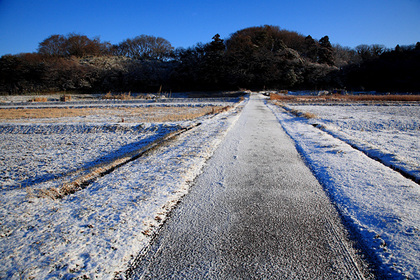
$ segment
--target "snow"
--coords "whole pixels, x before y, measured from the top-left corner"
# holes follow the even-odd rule
[[[207,116],[191,121],[147,124],[129,123],[100,123],[96,117],[90,124],[89,117],[84,124],[73,118],[50,124],[29,123],[19,124],[13,123],[0,125],[2,164],[0,168],[1,179],[0,216],[0,279],[68,279],[72,278],[111,279],[125,271],[135,256],[145,248],[156,230],[165,220],[169,212],[188,191],[189,186],[218,145],[225,134],[237,119],[242,106],[235,105],[234,109],[214,116]],[[92,166],[117,159],[152,142],[175,130],[201,123],[197,127],[181,134],[177,138],[104,176],[98,178],[84,189],[60,199],[39,196],[36,190],[43,190],[60,185],[74,177],[72,171],[87,170]]]
[[[318,124],[323,130],[363,151],[373,158],[380,160],[388,166],[396,168],[402,171],[420,182],[420,104],[416,103],[415,104],[395,105],[369,105],[331,106],[310,105],[288,106],[292,109],[296,109],[300,111],[315,114],[316,118],[313,120],[313,124]]]
[[[48,182],[50,187],[59,185],[66,181],[70,181],[70,175],[80,169],[85,170],[92,166],[115,159],[128,151],[141,148],[170,132],[180,129],[180,124],[170,123],[168,124],[145,124],[141,125],[133,124],[51,124],[33,125],[29,124],[15,125],[11,124],[0,126],[0,148],[2,152],[0,156],[0,177],[1,181],[0,190],[4,190],[16,188],[36,187],[37,183]],[[45,184],[40,187],[45,188]]]
[[[64,118],[53,121],[45,119],[24,122],[14,121],[0,123],[0,279],[9,279],[112,279],[119,276],[148,244],[171,210],[188,191],[190,185],[239,116],[243,103],[231,110],[214,116],[206,116],[196,120],[166,123],[139,123],[134,119],[121,123],[115,118],[99,116]],[[419,169],[419,119],[419,105],[389,106],[358,105],[350,106],[289,105],[294,109],[315,114],[316,118],[310,120],[291,115],[278,106],[268,104],[289,136],[294,140],[299,151],[345,220],[377,258],[380,269],[387,277],[420,279],[420,185],[374,159],[404,170],[417,179]],[[97,165],[114,161],[132,151],[140,149],[169,133],[201,122],[201,124],[139,158],[124,165],[105,176],[98,178],[84,189],[60,199],[39,196],[37,191],[59,186]],[[200,102],[212,105],[210,100],[198,100],[189,104],[183,101],[161,102],[155,106],[201,106]],[[87,107],[140,106],[153,106],[147,102],[131,104],[115,102],[104,103],[98,102]],[[23,105],[6,103],[0,106],[18,107]],[[74,107],[84,107],[83,102],[75,102]],[[228,100],[220,100],[213,104],[227,104]]]
[[[336,205],[339,212],[378,260],[379,269],[386,277],[416,279],[420,279],[420,186],[413,181],[349,145],[347,141],[358,144],[364,142],[379,146],[380,151],[394,151],[397,156],[392,160],[399,159],[418,167],[418,141],[420,134],[418,127],[418,106],[407,107],[347,106],[292,106],[296,109],[317,114],[319,118],[309,120],[302,117],[297,117],[274,105],[268,104],[285,130],[296,143],[298,149],[317,178]],[[397,136],[399,141],[391,141],[385,137],[390,130]],[[326,125],[326,131],[313,126],[314,123]],[[345,141],[339,139],[344,137]]]
[[[20,96],[0,96],[0,108],[14,109],[19,108],[93,108],[98,107],[102,108],[133,107],[183,107],[187,106],[190,107],[221,106],[237,101],[236,97],[203,98],[172,98],[150,99],[130,99],[126,100],[114,99],[110,99],[90,98],[86,100],[78,98],[71,101],[63,102],[57,102],[58,98],[53,98],[54,101],[38,102],[32,102],[28,101],[29,96],[18,97]],[[46,98],[49,96],[43,96]]]

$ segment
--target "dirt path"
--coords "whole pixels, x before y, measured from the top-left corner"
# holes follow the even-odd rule
[[[128,276],[134,279],[167,279],[307,279],[365,279],[357,266],[360,262],[345,235],[345,231],[335,210],[322,188],[301,159],[294,146],[293,142],[284,132],[275,117],[265,105],[261,95],[252,95],[240,118],[205,167],[188,194],[177,208],[147,252],[139,257],[136,268],[128,272]]]

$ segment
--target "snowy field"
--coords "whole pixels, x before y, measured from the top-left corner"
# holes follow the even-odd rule
[[[108,115],[94,113],[86,116],[69,116],[65,117],[3,120],[0,124],[0,192],[0,279],[112,279],[125,270],[133,259],[149,242],[157,228],[162,224],[171,209],[188,190],[190,183],[200,171],[207,158],[211,155],[225,134],[236,120],[242,105],[226,100],[217,100],[213,103],[208,99],[205,106],[232,106],[230,110],[217,114],[208,114],[191,120],[159,123],[142,122],[144,116],[124,115],[125,121],[108,110]],[[58,198],[51,198],[46,191],[55,189],[90,172],[141,152],[154,143],[175,132],[181,132],[177,137],[141,156],[129,161],[105,176],[97,176],[95,180],[74,193]],[[157,114],[162,107],[172,106],[181,107],[184,112],[201,106],[198,101],[190,104],[184,100],[182,105],[157,105]]]
[[[313,114],[313,124],[318,124],[319,127],[336,137],[354,146],[368,154],[370,156],[380,160],[389,166],[397,168],[420,182],[420,104],[405,104],[399,105],[388,104],[366,105],[352,105],[342,106],[314,105],[288,106],[292,109]]]
[[[141,125],[131,124],[71,124],[65,123],[59,124],[55,123],[38,125],[29,124],[15,125],[0,125],[0,171],[0,179],[1,183],[0,190],[7,190],[21,188],[29,188],[33,191],[38,188],[55,187],[74,177],[73,174],[80,170],[87,170],[91,167],[102,163],[111,161],[132,150],[139,149],[168,133],[181,128],[180,124],[173,123],[165,124],[145,124]]]
[[[240,104],[228,99],[184,100],[158,101],[88,101],[76,100],[72,103],[64,103],[59,106],[74,110],[66,116],[45,118],[31,117],[0,120],[0,279],[102,279],[125,278],[123,273],[138,254],[147,247],[151,239],[170,211],[187,192],[191,183],[237,119],[246,100]],[[298,149],[354,233],[368,249],[384,277],[399,279],[420,279],[420,186],[414,182],[419,175],[420,154],[419,103],[408,103],[403,106],[392,104],[385,106],[354,104],[328,106],[322,105],[288,105],[287,110],[268,104],[285,130],[296,143]],[[157,113],[176,106],[193,115],[206,106],[233,106],[230,110],[215,115],[209,114],[186,121],[149,121],[140,112],[146,108],[160,108]],[[105,176],[99,176],[75,193],[52,199],[45,191],[56,188],[128,157],[132,159]],[[0,104],[0,108],[17,108],[24,109],[57,107],[56,101],[36,104],[14,99]],[[179,135],[138,158],[134,157],[164,137],[179,132]],[[290,114],[291,109],[312,114],[310,119]],[[81,107],[88,114],[79,116]]]
[[[288,134],[296,143],[298,149],[315,175],[323,186],[356,236],[366,248],[382,274],[381,278],[404,279],[420,279],[420,186],[414,182],[419,173],[420,157],[420,107],[418,103],[404,106],[352,105],[282,105],[286,108],[268,104]],[[408,179],[387,166],[398,167],[408,172],[415,179]]]

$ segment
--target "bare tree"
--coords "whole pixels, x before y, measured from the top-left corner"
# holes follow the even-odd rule
[[[38,53],[43,54],[41,55],[56,56],[65,56],[66,52],[65,48],[66,40],[67,40],[65,36],[61,35],[52,35],[40,43],[39,44]]]
[[[91,39],[84,35],[74,34],[76,33],[71,33],[66,36],[60,35],[53,35],[49,37],[43,41],[39,44],[38,53],[44,55],[59,57],[66,57],[71,56],[82,57],[88,55],[92,55],[96,56],[106,54],[109,52],[110,46],[109,42],[101,42],[98,37]]]
[[[114,50],[115,54],[130,57],[136,59],[145,59],[164,60],[170,57],[170,53],[175,49],[171,46],[170,42],[165,39],[164,38],[146,35],[141,35],[131,39],[127,39],[122,42],[116,46]]]
[[[360,62],[358,59],[357,54],[355,50],[349,47],[344,47],[338,44],[337,44],[333,46],[334,62],[334,64],[338,67],[342,67],[353,63]]]
[[[374,59],[376,59],[387,50],[385,46],[383,45],[376,44],[370,45],[363,44],[356,47],[356,51],[362,61],[366,61]]]

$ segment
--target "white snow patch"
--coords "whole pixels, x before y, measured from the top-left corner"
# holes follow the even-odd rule
[[[313,105],[287,106],[303,112],[308,112],[313,114],[317,117],[312,120],[312,124],[317,124],[324,130],[336,137],[354,146],[368,154],[370,156],[383,162],[388,166],[394,167],[399,169],[413,177],[420,183],[420,104],[417,103],[409,105],[362,105],[340,106],[327,106]]]

